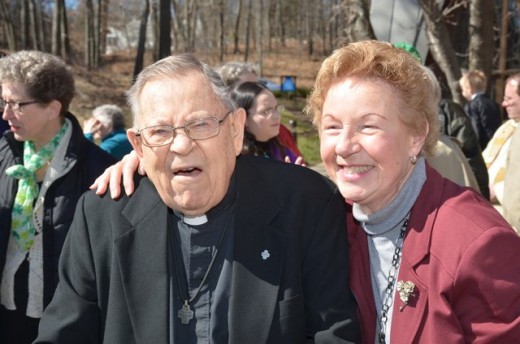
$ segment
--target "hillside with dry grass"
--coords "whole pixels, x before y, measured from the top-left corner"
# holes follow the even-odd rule
[[[94,107],[104,104],[111,103],[121,106],[127,114],[127,126],[131,125],[131,114],[125,100],[125,92],[131,87],[134,58],[131,54],[120,53],[103,57],[102,67],[97,70],[88,70],[80,66],[72,66],[75,77],[76,87],[76,95],[71,105],[71,110],[79,119],[81,123],[89,116]],[[296,75],[297,88],[309,90],[312,86],[321,60],[312,59],[294,47],[293,49],[264,54],[263,73],[264,77],[279,83],[281,75]],[[286,95],[279,98],[279,102],[286,106],[287,111],[284,111],[282,120],[287,126],[290,120],[296,120],[298,124],[297,129],[299,140],[298,144],[306,159],[311,164],[317,163],[319,159],[317,152],[316,134],[309,121],[300,114],[305,104],[305,98],[292,95]],[[201,53],[195,55],[212,66],[219,66],[217,54]],[[227,55],[225,61],[244,61],[243,55]],[[147,64],[153,63],[149,57],[146,61]]]

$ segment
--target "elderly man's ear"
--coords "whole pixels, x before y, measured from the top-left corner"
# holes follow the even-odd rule
[[[127,129],[127,136],[133,148],[136,152],[138,157],[142,157],[142,146],[141,146],[139,137],[136,134],[135,129],[131,128],[129,129]]]
[[[237,157],[241,153],[243,145],[244,133],[244,129],[246,118],[246,111],[242,108],[238,108],[231,117],[231,131],[234,140],[235,150]]]

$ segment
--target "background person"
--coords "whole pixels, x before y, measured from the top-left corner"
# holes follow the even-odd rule
[[[505,221],[482,196],[468,188],[463,188],[441,176],[425,162],[424,155],[430,154],[439,135],[438,99],[435,95],[434,84],[417,61],[406,52],[387,43],[375,41],[366,41],[349,44],[337,50],[322,63],[306,111],[313,114],[320,136],[322,160],[329,175],[337,184],[346,202],[353,205],[347,211],[347,227],[349,243],[350,285],[358,303],[364,343],[451,343],[472,342],[515,343],[520,337],[520,275],[520,262],[517,258],[520,247],[520,239]]]
[[[32,343],[36,337],[39,320],[45,307],[50,302],[58,281],[57,266],[63,242],[68,231],[77,200],[88,188],[96,176],[116,160],[84,138],[78,120],[67,110],[74,95],[74,80],[63,61],[49,54],[36,51],[21,51],[0,59],[1,101],[4,108],[3,117],[11,127],[0,140],[0,272],[1,276],[0,297],[0,343]]]
[[[70,234],[67,238],[60,262],[60,285],[42,320],[37,343],[69,343],[77,341],[79,332],[85,342],[136,343],[301,343],[307,342],[326,343],[359,342],[359,330],[355,316],[355,302],[348,289],[344,205],[334,185],[324,177],[311,170],[266,159],[239,155],[242,149],[246,111],[235,106],[219,76],[190,54],[166,57],[141,72],[128,94],[134,116],[134,128],[128,131],[129,138],[145,169],[147,177],[143,178],[132,197],[123,196],[117,201],[88,192],[79,202]]]
[[[246,112],[246,118],[244,140],[242,151],[243,154],[260,156],[293,163],[302,164],[303,158],[299,157],[287,147],[283,145],[278,136],[280,130],[281,120],[280,112],[281,108],[272,92],[264,86],[256,82],[244,82],[237,85],[232,89],[230,95],[239,108],[243,108]]]
[[[464,73],[459,82],[463,95],[468,102],[465,106],[465,110],[471,121],[474,130],[478,138],[480,147],[483,150],[501,123],[500,107],[485,93],[487,85],[487,79],[484,73],[478,69]]]
[[[487,199],[489,199],[489,182],[487,168],[483,159],[482,154],[477,136],[474,131],[471,123],[463,108],[452,100],[440,98],[438,110],[440,126],[440,137],[435,148],[435,156],[429,156],[428,159],[429,164],[442,174],[441,175],[455,182],[460,185],[473,187],[478,191]],[[393,45],[408,52],[420,62],[423,60],[414,46],[405,42],[398,42]],[[437,93],[439,98],[441,97],[441,89],[436,76],[431,70],[423,65],[424,70],[433,81]],[[460,152],[461,150],[466,159],[461,156]]]
[[[502,105],[505,109],[509,119],[502,124],[497,130],[483,152],[483,157],[488,169],[489,178],[490,200],[498,211],[503,212],[502,205],[504,198],[504,180],[506,173],[507,159],[512,137],[516,130],[520,119],[520,72],[507,78]]]
[[[515,131],[511,139],[511,143],[509,149],[505,173],[504,180],[503,216],[519,234],[520,232],[520,131]]]
[[[97,140],[101,141],[100,148],[111,154],[119,160],[120,160],[133,149],[127,137],[125,127],[125,118],[123,110],[116,105],[110,104],[105,104],[95,108],[92,112],[92,117],[85,121],[83,130],[86,138],[93,142]]]
[[[458,104],[449,99],[441,98],[438,111],[440,123],[441,136],[445,135],[457,141],[474,175],[478,185],[478,190],[486,199],[490,200],[489,187],[489,178],[487,168],[483,157],[478,138],[464,109]]]
[[[245,82],[259,82],[257,68],[252,64],[243,62],[231,61],[218,68],[217,70],[223,81],[228,86],[230,90],[239,84]],[[278,139],[284,146],[288,148],[298,156],[302,156],[295,139],[290,130],[281,122],[279,129]]]

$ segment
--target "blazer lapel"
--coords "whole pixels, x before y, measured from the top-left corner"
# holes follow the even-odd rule
[[[393,311],[391,341],[393,342],[412,343],[424,318],[427,314],[429,280],[424,280],[424,273],[420,277],[415,271],[430,253],[431,239],[433,227],[438,212],[434,205],[440,203],[441,193],[442,188],[433,186],[443,184],[440,175],[427,164],[427,179],[412,211],[409,228],[405,238],[398,281],[414,283],[414,293],[410,296],[408,305],[401,309],[404,304],[400,297],[399,293],[396,289]]]
[[[286,235],[270,225],[271,221],[280,211],[279,203],[271,193],[262,192],[269,187],[269,180],[258,180],[258,174],[239,170],[238,179],[238,194],[235,219],[233,272],[230,302],[230,317],[229,321],[230,343],[267,343],[271,324],[277,304],[278,294],[284,261],[287,240]],[[254,175],[256,179],[250,180],[249,175]],[[270,194],[270,200],[265,199],[266,194]]]
[[[167,208],[148,179],[142,179],[138,188],[123,211],[123,215],[127,217],[132,226],[125,232],[120,234],[115,240],[115,244],[123,286],[124,294],[135,334],[137,343],[165,343],[168,336],[168,278],[167,261]]]

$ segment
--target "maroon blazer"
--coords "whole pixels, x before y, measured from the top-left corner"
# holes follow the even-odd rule
[[[404,241],[403,252],[398,281],[412,281],[415,285],[415,291],[407,306],[401,311],[402,302],[397,291],[394,297],[392,326],[390,336],[392,344],[419,343],[520,343],[520,238],[485,199],[471,189],[461,187],[439,175],[434,169],[427,165],[427,180],[412,210],[408,230]],[[358,316],[362,325],[363,343],[373,344],[375,339],[376,313],[371,284],[369,255],[366,235],[358,222],[352,218],[351,208],[347,211],[350,269],[350,286],[358,302]]]

